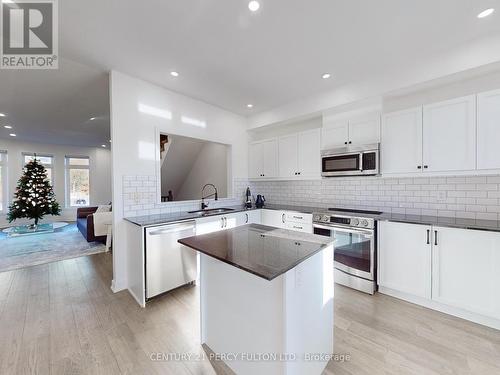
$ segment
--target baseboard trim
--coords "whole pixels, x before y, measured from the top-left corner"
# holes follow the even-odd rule
[[[112,278],[110,289],[115,293],[122,291],[126,289],[127,289],[125,283],[123,282],[115,282],[114,278],[113,280]]]
[[[145,303],[141,302],[141,301],[134,293],[131,289],[127,289],[130,294],[142,308],[145,308]]]
[[[500,319],[497,319],[447,305],[431,300],[395,290],[387,287],[379,286],[378,293],[384,294],[415,304],[453,316],[495,329],[500,330]]]

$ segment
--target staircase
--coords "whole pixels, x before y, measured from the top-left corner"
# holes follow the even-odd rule
[[[169,149],[172,142],[171,138],[169,138],[169,136],[164,134],[160,134],[160,159],[161,163],[160,165],[162,166],[166,158]]]

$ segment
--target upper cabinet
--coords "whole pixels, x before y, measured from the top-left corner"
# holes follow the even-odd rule
[[[349,144],[358,145],[372,144],[380,142],[380,113],[369,115],[353,119],[349,121]]]
[[[291,178],[306,177],[315,178],[320,177],[320,129],[311,130],[280,137],[279,142],[278,150],[279,177],[284,178]]]
[[[477,168],[482,170],[485,169],[500,169],[500,108],[500,90],[496,90],[479,94],[477,98],[478,113],[477,122]]]
[[[475,95],[464,97],[424,106],[423,109],[423,169],[430,171],[445,171],[474,170],[476,166],[476,116]]]
[[[272,178],[278,176],[278,143],[276,139],[267,140],[251,143],[249,147],[249,177],[254,179],[261,178]]]
[[[333,149],[343,147],[347,144],[349,131],[348,130],[349,125],[347,120],[345,121],[329,121],[331,122],[324,121],[321,136],[321,149],[324,150]]]
[[[383,173],[405,173],[418,171],[422,169],[422,107],[389,114],[383,116],[382,127],[381,164]]]
[[[398,112],[383,115],[381,142],[381,169],[383,174],[400,174],[430,172],[472,171],[476,169],[476,97],[473,95]]]
[[[369,114],[355,117],[351,119],[344,120],[332,119],[325,117],[323,121],[323,125],[321,137],[322,139],[321,148],[324,150],[332,149],[349,145],[362,145],[376,143],[380,143],[380,115],[376,113]]]

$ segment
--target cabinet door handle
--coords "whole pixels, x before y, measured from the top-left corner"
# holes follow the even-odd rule
[[[424,165],[424,169],[428,169],[428,165]]]
[[[429,246],[430,242],[430,231],[428,228],[427,233],[427,243]]]
[[[347,143],[349,142],[345,142],[345,145],[349,144]]]
[[[352,141],[349,141],[349,144],[352,144]]]
[[[434,232],[434,245],[437,246],[438,244],[438,232],[436,229]]]
[[[285,223],[285,215],[283,212],[282,217],[282,222]]]
[[[222,216],[221,221],[221,228],[224,228],[224,219]]]
[[[304,218],[301,216],[293,216],[293,218],[301,220]]]
[[[420,166],[417,166],[417,169],[422,169],[422,166],[418,165]]]
[[[298,229],[303,230],[303,227],[295,226],[293,226],[294,229]]]
[[[249,216],[246,212],[245,216],[246,214],[246,219],[245,223],[248,223],[249,221]]]

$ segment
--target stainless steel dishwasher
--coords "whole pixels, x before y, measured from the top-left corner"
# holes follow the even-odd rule
[[[185,222],[148,228],[146,228],[146,298],[148,299],[178,287],[195,281],[197,276],[197,255],[195,251],[177,242],[179,239],[195,235],[196,221]]]

